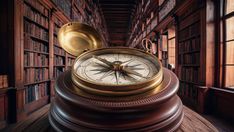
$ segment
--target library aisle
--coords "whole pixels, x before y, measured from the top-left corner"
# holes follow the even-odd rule
[[[226,132],[234,131],[234,33],[234,2],[230,0],[99,0],[1,0],[0,5],[1,14],[0,29],[0,131],[41,131],[68,130],[70,125],[71,130],[96,130],[105,131],[112,130],[108,125],[113,125],[113,130],[140,131],[183,131],[187,132],[194,131],[222,131]],[[98,122],[101,118],[106,120],[102,123]],[[81,113],[82,117],[76,114],[76,110]],[[110,116],[114,119],[109,122]],[[99,116],[107,113],[107,116]]]

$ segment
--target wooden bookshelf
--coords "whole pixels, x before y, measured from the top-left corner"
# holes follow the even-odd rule
[[[132,23],[130,27],[130,34],[127,43],[129,47],[141,48],[141,40],[145,38],[151,39],[156,45],[157,51],[155,55],[161,60],[164,66],[167,67],[168,58],[172,60],[172,56],[174,57],[173,63],[175,67],[173,70],[177,75],[180,81],[180,89],[178,93],[183,100],[184,104],[189,105],[195,110],[200,112],[204,112],[204,108],[206,104],[205,99],[207,95],[207,86],[211,86],[214,85],[215,61],[214,63],[215,58],[214,33],[214,24],[207,25],[207,14],[209,14],[205,11],[209,8],[213,9],[212,4],[207,4],[206,1],[199,1],[191,0],[187,1],[179,0],[162,0],[158,1],[151,1],[148,9],[143,8],[147,5],[147,1],[138,2],[136,6],[135,16],[133,18]],[[170,36],[170,31],[169,31],[172,26],[174,28],[173,35],[173,40]],[[168,45],[168,44],[173,42],[175,44],[171,47],[167,47],[163,48],[164,44]],[[163,36],[167,36],[167,44],[166,43],[166,39],[162,43]],[[169,53],[169,50],[173,48],[174,49],[173,54]],[[213,10],[208,10],[211,15]]]
[[[56,79],[60,74],[66,70],[65,68],[66,58],[66,53],[59,44],[58,41],[57,35],[59,30],[62,25],[64,25],[64,23],[62,23],[56,16],[54,19],[53,41],[53,51],[54,49],[53,54],[54,52],[53,61],[54,61],[53,64],[54,64],[53,71],[53,78]]]
[[[199,93],[197,86],[198,86],[202,85],[201,78],[201,69],[200,64],[201,53],[200,55],[201,49],[200,50],[201,44],[201,40],[200,36],[201,30],[201,21],[200,12],[196,10],[192,13],[187,15],[187,17],[181,18],[181,19],[178,26],[178,51],[178,76],[180,80],[180,89],[178,93],[179,95],[183,100],[185,104],[189,105],[195,109],[200,105],[198,101],[198,91]],[[193,18],[192,21],[188,19]]]
[[[48,96],[49,94],[49,72],[49,28],[48,30],[49,22],[49,10],[40,3],[36,1],[25,0],[23,4],[24,10],[23,17],[23,21],[24,29],[23,27],[24,37],[24,71],[23,75],[24,79],[23,84],[24,82],[24,101],[23,101],[26,107],[27,105],[29,108],[32,103],[36,101],[45,99],[44,96]],[[28,108],[27,113],[31,113],[33,111],[37,109],[37,107],[31,107],[30,111]],[[44,101],[44,105],[48,103],[48,99]]]
[[[1,1],[1,6],[4,10],[4,14],[1,14],[6,18],[1,24],[1,33],[6,33],[1,35],[1,40],[6,40],[8,41],[2,41],[1,49],[6,49],[5,51],[1,50],[1,56],[6,56],[0,59],[6,62],[1,64],[0,74],[6,74],[9,75],[9,83],[11,87],[15,87],[15,92],[12,92],[12,99],[17,101],[11,101],[11,108],[10,117],[12,122],[21,120],[25,118],[34,111],[47,104],[50,102],[54,95],[54,88],[56,79],[63,71],[70,69],[73,64],[76,57],[66,53],[58,43],[57,37],[59,29],[62,25],[72,21],[82,22],[90,25],[96,28],[100,32],[106,46],[108,35],[103,16],[98,3],[91,0],[86,1],[74,0],[10,0],[5,3]],[[2,92],[0,87],[1,98],[3,93],[4,93],[4,100],[6,100],[7,94]],[[2,116],[0,121],[2,121]]]

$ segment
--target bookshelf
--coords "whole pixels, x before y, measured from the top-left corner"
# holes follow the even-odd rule
[[[54,4],[58,6],[58,8],[60,8],[66,16],[70,18],[71,16],[71,11],[72,7],[71,9],[72,3],[71,5],[71,0],[53,0],[51,1],[55,3]]]
[[[191,1],[175,0],[162,0],[158,1],[150,1],[149,8],[145,9],[144,7],[149,4],[144,1],[138,2],[136,6],[135,16],[133,18],[127,43],[129,47],[141,48],[141,40],[144,38],[149,38],[155,42],[156,55],[165,67],[169,67],[168,63],[173,64],[176,69],[172,69],[177,75],[180,81],[180,88],[178,92],[184,103],[185,104],[200,112],[203,112],[207,102],[206,102],[208,87],[214,85],[216,67],[214,60],[216,59],[214,42],[215,38],[214,33],[214,24],[208,25],[207,13],[206,10],[210,5],[205,2],[192,0]],[[213,10],[208,10],[212,13]]]
[[[1,50],[1,56],[5,56],[0,59],[7,63],[0,64],[1,67],[0,74],[4,74],[8,75],[10,87],[14,88],[11,93],[10,113],[6,115],[5,111],[0,111],[0,114],[4,113],[4,117],[0,116],[0,127],[2,119],[7,119],[10,114],[11,122],[19,121],[25,118],[36,110],[49,103],[53,99],[55,82],[57,77],[66,70],[70,69],[73,64],[76,57],[65,52],[58,43],[57,37],[59,29],[62,25],[72,21],[76,21],[85,23],[95,27],[101,34],[102,38],[105,38],[104,43],[106,44],[108,37],[104,19],[98,3],[91,0],[87,1],[75,0],[10,0],[5,3],[2,1],[1,6],[4,11],[3,16],[7,18],[1,23],[1,33],[7,33],[2,35],[1,38],[3,45],[0,45],[1,49],[6,49],[5,51]],[[4,85],[4,88],[0,88],[1,102],[7,101],[8,96]],[[7,105],[3,110],[7,109]],[[7,73],[2,73],[3,70]],[[3,41],[7,39],[7,41]],[[8,12],[13,11],[15,12]],[[1,84],[1,77],[0,82]]]
[[[54,62],[53,61],[54,66],[53,73],[53,78],[56,79],[60,74],[66,70],[65,68],[66,62],[66,53],[59,44],[58,41],[57,35],[59,30],[59,29],[63,24],[59,19],[55,17],[54,22],[53,40],[53,46],[54,58],[53,56]]]
[[[183,20],[180,21],[180,23],[178,33],[178,66],[179,70],[178,71],[178,75],[180,82],[180,89],[178,93],[187,105],[188,104],[195,109],[198,104],[198,90],[197,86],[198,86],[202,85],[200,81],[201,80],[200,76],[200,64],[201,40],[200,35],[201,29],[200,31],[201,25],[201,20],[199,16],[199,11],[197,11],[191,14]],[[192,16],[193,20],[187,20],[191,18]]]
[[[26,108],[30,108],[33,104],[34,105],[42,99],[45,104],[39,104],[44,106],[48,102],[48,98],[44,98],[49,96],[49,85],[50,81],[49,74],[49,31],[48,27],[49,23],[49,10],[37,1],[24,0],[24,4],[23,22],[24,44],[24,70],[23,74],[24,82],[23,80],[24,86],[24,103]],[[28,113],[32,112],[35,109],[28,109]]]
[[[73,56],[69,54],[67,54],[67,60],[66,58],[67,62],[66,61],[67,65],[66,69],[71,69],[72,66],[76,58]]]

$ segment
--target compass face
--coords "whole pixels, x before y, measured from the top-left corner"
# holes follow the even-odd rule
[[[159,64],[157,60],[153,60],[156,58],[145,57],[145,56],[140,54],[138,55],[125,52],[121,52],[115,51],[115,53],[104,52],[96,54],[89,54],[82,56],[76,60],[76,61],[73,67],[73,72],[79,77],[83,80],[84,80],[95,83],[95,84],[108,85],[129,85],[139,83],[146,81],[155,76],[159,72],[160,68],[160,62]]]

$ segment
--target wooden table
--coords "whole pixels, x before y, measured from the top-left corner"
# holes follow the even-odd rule
[[[48,120],[48,113],[50,105],[48,105],[30,115],[26,120],[22,121],[11,127],[5,130],[8,131],[14,131],[33,132],[53,132]],[[218,132],[218,130],[208,121],[195,112],[185,106],[184,107],[184,118],[182,123],[180,127],[177,131],[178,132]]]

